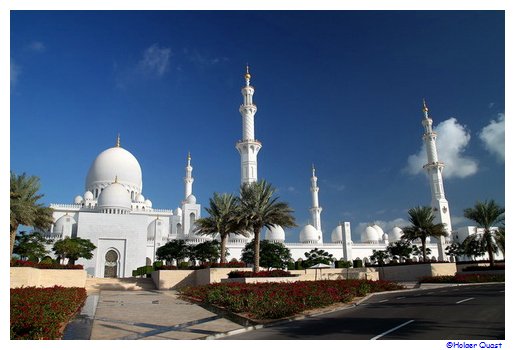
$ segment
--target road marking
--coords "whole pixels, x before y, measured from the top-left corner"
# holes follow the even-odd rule
[[[502,290],[498,292],[503,293],[506,291]]]
[[[380,301],[378,302],[381,303],[388,301],[388,299],[385,299]]]
[[[471,300],[476,298],[470,297],[472,298],[466,298],[468,299],[461,300],[455,303],[458,304]]]
[[[434,294],[434,292],[428,292],[427,295]]]
[[[406,298],[405,296],[402,296],[400,297],[395,298],[398,300]]]
[[[376,340],[382,337],[383,336],[388,334],[404,326],[413,322],[415,321],[413,320],[411,320],[391,329],[376,336],[370,339],[371,340]]]

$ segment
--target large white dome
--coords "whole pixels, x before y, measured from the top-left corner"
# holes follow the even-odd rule
[[[309,243],[318,242],[320,234],[320,232],[313,226],[309,224],[305,226],[304,227],[300,233],[299,239],[301,243]]]
[[[379,225],[375,224],[374,223],[373,228],[376,230],[378,235],[378,239],[381,240],[383,238],[384,232],[383,230]]]
[[[285,241],[285,234],[284,230],[281,226],[277,225],[273,225],[272,230],[267,229],[265,235],[265,239],[270,241],[283,242]]]
[[[86,180],[86,189],[95,194],[95,189],[100,189],[106,187],[117,178],[117,181],[132,192],[133,191],[138,194],[142,192],[142,173],[141,168],[136,158],[128,151],[120,147],[112,147],[100,153],[93,162],[88,172]]]
[[[109,208],[122,209],[131,209],[131,200],[130,195],[127,190],[122,184],[116,182],[111,184],[102,191],[99,197],[98,201],[98,205],[99,209]]]
[[[342,243],[343,239],[343,234],[342,227],[343,226],[339,225],[332,231],[331,237],[331,241],[334,243]]]

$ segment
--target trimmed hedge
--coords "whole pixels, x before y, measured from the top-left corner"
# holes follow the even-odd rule
[[[35,262],[19,260],[11,260],[10,262],[10,266],[13,267],[29,267],[41,269],[78,269],[82,270],[83,269],[83,265],[67,265],[52,263],[42,262],[38,262],[40,263]]]
[[[497,282],[505,282],[505,275],[483,274],[460,274],[458,273],[454,275],[440,276],[432,276],[422,277],[420,280],[421,283],[474,283]]]
[[[60,339],[67,323],[83,305],[87,296],[85,288],[77,288],[75,287],[67,288],[59,286],[55,286],[50,288],[39,288],[33,287],[15,288],[10,289],[10,339]]]
[[[231,278],[238,278],[259,277],[289,277],[293,275],[288,271],[280,270],[260,271],[256,273],[255,273],[251,271],[241,271],[235,270],[237,271],[232,271],[228,273],[228,277]]]

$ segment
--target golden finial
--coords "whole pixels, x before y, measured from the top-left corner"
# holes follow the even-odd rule
[[[188,152],[187,160],[190,161],[191,159],[191,155],[189,151]]]
[[[115,178],[114,183],[118,183],[118,179],[116,174]]]
[[[244,76],[246,80],[250,80],[251,76],[250,72],[249,71],[249,66],[247,62],[246,68],[246,72],[245,76]]]
[[[115,146],[117,147],[121,147],[120,144],[120,135],[118,132],[116,144]]]
[[[425,98],[423,98],[423,112],[428,112],[428,108],[426,104]]]
[[[315,170],[314,163],[312,163],[312,171],[314,177],[315,175]]]

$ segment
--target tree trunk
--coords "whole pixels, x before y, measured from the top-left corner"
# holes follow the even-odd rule
[[[422,237],[421,242],[422,240],[422,250],[423,262],[426,262],[426,237]]]
[[[16,235],[17,228],[14,229],[14,231],[11,227],[10,234],[10,259],[12,258],[14,246]]]
[[[260,247],[260,243],[259,236],[260,230],[258,229],[254,229],[254,263],[253,272],[255,273],[259,272],[259,264],[260,256],[259,258]]]
[[[220,261],[221,263],[225,263],[226,261],[226,244],[228,236],[226,233],[225,235],[221,236],[221,244]]]

